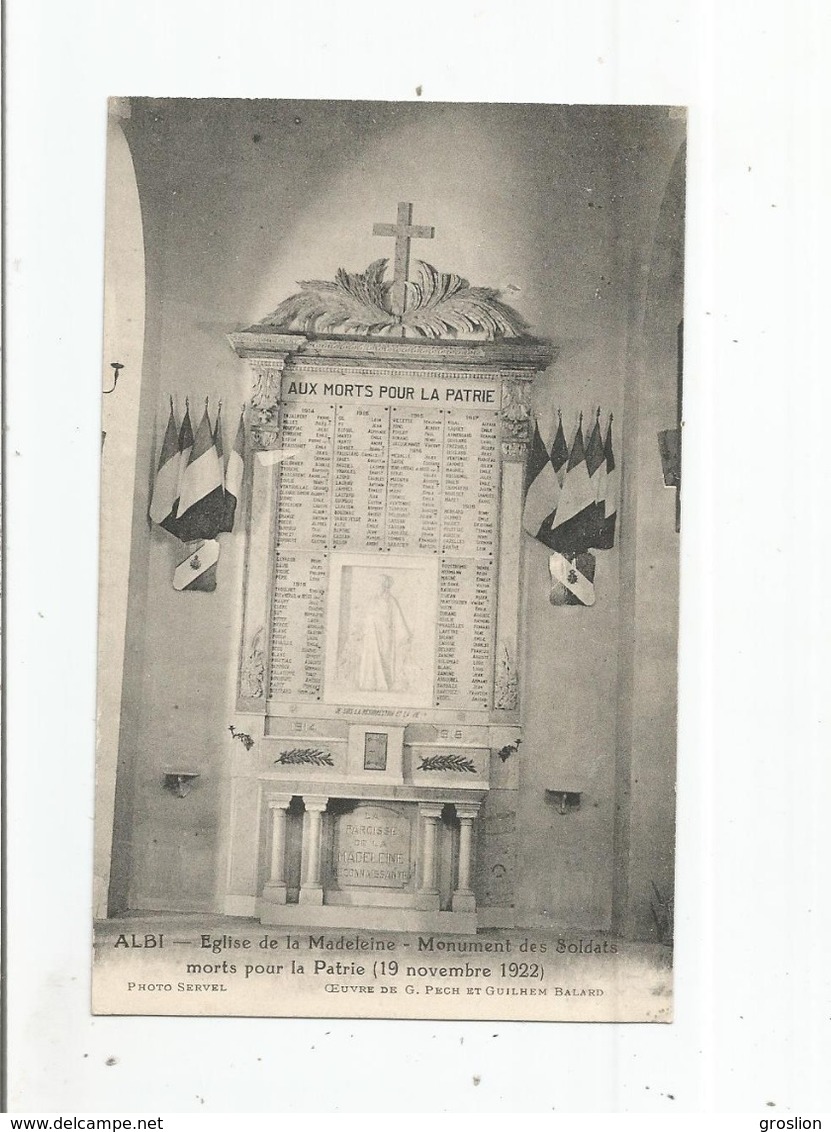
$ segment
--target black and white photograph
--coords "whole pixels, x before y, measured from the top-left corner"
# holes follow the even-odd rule
[[[224,1131],[356,1114],[363,1130],[431,1121],[462,1127],[513,1112],[557,1129],[711,1127],[717,1132],[818,1132],[831,1104],[829,637],[831,525],[826,520],[831,151],[827,143],[831,9],[817,1],[597,0],[585,5],[458,0],[397,8],[368,3],[181,0],[165,4],[3,2],[3,309],[3,676],[0,705],[0,1106],[10,1127]]]
[[[101,1013],[672,1021],[680,450],[682,400],[686,114],[683,107],[133,98],[110,99],[107,167],[105,338],[112,378],[103,413],[94,1009]]]

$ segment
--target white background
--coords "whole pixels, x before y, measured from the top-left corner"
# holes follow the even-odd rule
[[[397,1112],[757,1111],[766,1117],[831,1108],[831,919],[829,915],[829,542],[828,205],[829,6],[823,0],[753,3],[742,0],[596,0],[498,4],[491,0],[393,5],[354,0],[234,3],[11,0],[6,7],[7,283],[8,829],[11,1108],[26,1112],[392,1111]],[[416,99],[425,99],[686,104],[691,108],[686,336],[677,977],[677,1020],[672,1027],[91,1018],[89,992],[98,477],[101,363],[105,97],[112,94]]]

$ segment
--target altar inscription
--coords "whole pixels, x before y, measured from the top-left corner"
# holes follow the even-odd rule
[[[353,812],[338,817],[335,840],[333,868],[335,882],[340,887],[367,887],[404,888],[411,880],[411,824],[402,811],[386,806],[360,805]]]

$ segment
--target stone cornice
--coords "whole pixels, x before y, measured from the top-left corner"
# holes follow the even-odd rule
[[[548,367],[557,355],[557,348],[548,342],[534,338],[506,339],[495,341],[464,341],[396,339],[361,336],[324,336],[265,332],[256,327],[228,334],[228,341],[240,358],[276,358],[287,360],[293,355],[310,360],[337,360],[346,364],[359,364],[371,361],[396,368],[415,365],[459,369],[482,367],[527,371],[529,376]]]

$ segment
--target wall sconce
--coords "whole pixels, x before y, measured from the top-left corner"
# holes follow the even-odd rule
[[[110,365],[114,372],[113,377],[113,383],[111,389],[103,389],[102,392],[106,395],[114,392],[115,391],[121,370],[125,368],[124,364],[119,362],[111,362]],[[102,430],[101,437],[101,451],[103,452],[104,443],[106,438],[106,431]]]
[[[165,770],[163,773],[163,784],[164,788],[169,790],[179,798],[184,798],[190,791],[196,779],[200,777],[200,772],[189,770]]]
[[[546,788],[545,793],[553,802],[557,808],[559,814],[564,815],[580,808],[581,798],[581,792]]]
[[[124,368],[124,364],[117,362],[111,362],[110,365],[114,372],[113,377],[113,383],[111,388],[102,390],[104,394],[109,394],[115,391],[120,374],[120,371]]]

